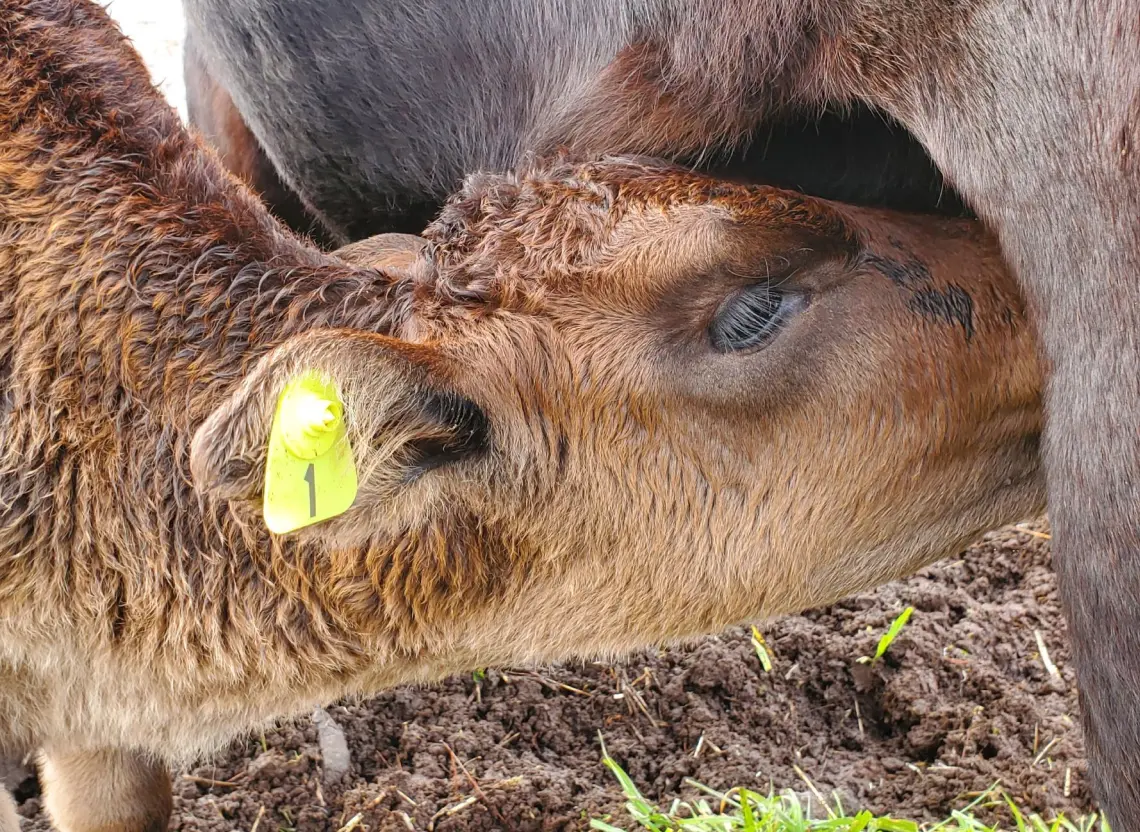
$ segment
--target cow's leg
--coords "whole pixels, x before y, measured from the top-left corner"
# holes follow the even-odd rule
[[[915,131],[948,176],[998,232],[1004,250],[1032,304],[1051,368],[1047,387],[1044,450],[1054,542],[1053,555],[1071,634],[1093,786],[1116,832],[1140,831],[1140,16],[1132,4],[1102,0],[1088,3],[1023,0],[1005,3],[929,4],[927,24],[909,29],[899,24],[915,18],[915,5],[901,5],[887,18],[864,23],[865,51],[850,65],[881,103]],[[890,2],[868,4],[882,11]]]
[[[1140,830],[1140,262],[1135,235],[1122,227],[1123,217],[1113,215],[1113,205],[1089,206],[1083,216],[1027,214],[1022,220],[1055,235],[1052,245],[1037,237],[1041,251],[1020,250],[1010,241],[1009,250],[1037,309],[1047,357],[1052,365],[1046,400],[1045,456],[1049,507],[1054,531],[1053,554],[1074,653],[1087,748],[1095,790],[1116,831]],[[1140,202],[1134,199],[1115,205],[1140,224]],[[1015,236],[1017,227],[1007,220],[1004,238]]]
[[[61,832],[164,832],[167,828],[172,809],[171,781],[164,766],[138,754],[109,750],[69,752],[55,750],[42,754],[41,765],[45,806],[53,822]]]
[[[189,121],[217,151],[227,169],[251,186],[262,198],[274,214],[293,230],[307,235],[320,245],[327,247],[334,245],[334,241],[313,214],[307,210],[295,192],[286,185],[241,115],[228,92],[210,71],[190,31],[185,39],[183,56]]]
[[[1114,173],[1105,169],[1104,179],[1093,174],[1079,155],[1091,151],[1087,144],[1061,139],[1068,149],[1072,170],[1050,170],[1037,193],[1038,205],[975,198],[975,206],[999,229],[1004,248],[1034,309],[1049,365],[1044,443],[1049,508],[1054,531],[1053,554],[1074,653],[1091,774],[1096,792],[1116,831],[1140,830],[1140,256],[1136,228],[1140,221],[1140,201],[1105,183]],[[967,159],[947,167],[969,199],[973,193],[963,172],[972,163]],[[1011,161],[1010,176],[1035,176],[1016,156],[1000,156]]]

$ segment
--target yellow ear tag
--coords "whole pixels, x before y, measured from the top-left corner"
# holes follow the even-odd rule
[[[315,373],[310,372],[291,380],[280,395],[270,434],[267,454],[263,512],[267,527],[275,534],[284,534],[334,517],[346,511],[355,500],[358,485],[357,474],[343,418],[343,407],[332,384]]]

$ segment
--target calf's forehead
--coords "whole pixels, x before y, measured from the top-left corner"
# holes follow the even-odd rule
[[[710,245],[705,235],[727,221],[771,231],[798,229],[818,235],[841,238],[850,234],[840,214],[826,202],[766,186],[745,186],[685,171],[619,160],[576,165],[557,165],[520,175],[472,176],[424,234],[433,242],[433,261],[445,271],[514,273],[536,282],[585,269],[597,269],[622,256],[642,257],[657,250],[659,259]]]
[[[808,254],[853,253],[856,231],[847,221],[839,225],[822,210],[820,216],[790,213],[772,206],[763,189],[758,189],[756,200],[741,207],[719,199],[695,200],[669,204],[645,203],[628,206],[611,226],[580,252],[575,262],[532,273],[532,282],[550,291],[553,297],[573,301],[578,295],[597,303],[612,304],[615,311],[624,308],[641,308],[668,295],[688,296],[696,302],[702,295],[723,293],[748,280],[778,279]]]

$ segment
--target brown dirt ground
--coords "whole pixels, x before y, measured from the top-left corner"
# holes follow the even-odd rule
[[[363,703],[343,703],[328,710],[346,732],[353,766],[340,783],[324,783],[316,730],[307,719],[233,746],[213,761],[175,779],[175,829],[184,832],[278,831],[334,832],[362,812],[357,830],[579,830],[591,816],[612,815],[614,822],[632,829],[616,783],[600,763],[599,730],[611,752],[650,798],[668,805],[674,796],[695,796],[682,782],[686,776],[721,790],[735,785],[807,791],[796,766],[825,794],[837,788],[852,802],[882,814],[937,821],[998,781],[1025,809],[1047,815],[1091,811],[1070,655],[1045,539],[1009,528],[992,534],[958,559],[943,562],[911,578],[815,611],[770,623],[763,631],[776,660],[773,672],[765,674],[743,628],[685,647],[645,652],[622,664],[588,663],[529,670],[489,671],[484,679],[456,678],[430,689],[398,689]],[[917,610],[882,662],[871,671],[855,659],[873,652],[878,636],[908,603]],[[21,789],[27,832],[47,831],[32,779]],[[1051,677],[1040,658],[1035,632],[1039,632],[1061,677]],[[1045,524],[1023,525],[1042,534]]]

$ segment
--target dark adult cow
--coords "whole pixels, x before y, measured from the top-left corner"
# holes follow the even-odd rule
[[[568,132],[562,121],[568,107],[584,107],[605,81],[614,52],[634,35],[608,31],[606,3],[576,3],[554,16],[520,8],[521,19],[509,13],[507,2],[448,4],[448,11],[375,0],[338,0],[331,5],[300,1],[279,9],[256,0],[245,0],[228,12],[209,3],[189,2],[190,23],[185,52],[189,118],[222,153],[225,164],[255,186],[284,221],[324,242],[342,243],[389,231],[418,233],[471,170],[510,170],[528,153],[558,149]],[[882,114],[861,103],[825,111],[791,112],[762,124],[747,144],[655,143],[662,155],[727,177],[792,188],[837,201],[960,215],[964,209],[914,137]],[[623,139],[597,142],[596,148],[644,146]],[[591,37],[610,46],[586,48]]]
[[[678,159],[707,158],[780,114],[854,103],[879,109],[906,126],[976,211],[992,225],[1034,308],[1050,368],[1045,449],[1056,558],[1081,686],[1088,751],[1097,792],[1117,832],[1140,828],[1140,335],[1140,8],[1123,0],[566,0],[458,0],[411,3],[392,0],[187,0],[192,113],[212,137],[237,141],[227,159],[245,155],[261,190],[275,188],[322,220],[333,239],[355,238],[392,224],[393,208],[416,224],[464,170],[509,167],[524,155],[567,147],[578,153],[639,152]],[[913,154],[904,153],[903,171],[885,190],[904,200],[940,189]],[[799,183],[778,154],[770,180],[844,199],[846,179]],[[802,161],[828,142],[808,143],[794,133],[784,135],[786,156]],[[829,137],[872,137],[865,115],[852,129],[831,121]],[[870,182],[882,171],[851,155],[839,173],[871,172]],[[231,130],[206,117],[224,112],[232,98]],[[289,197],[275,173],[300,196]]]

